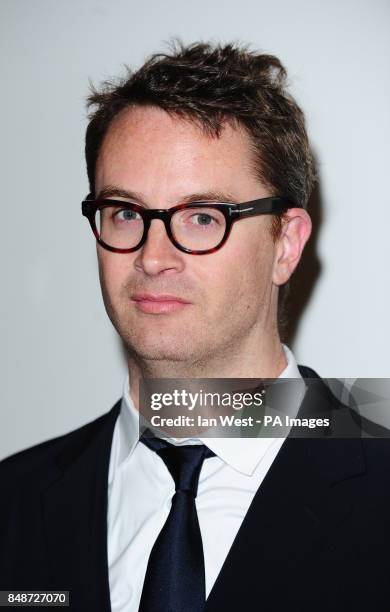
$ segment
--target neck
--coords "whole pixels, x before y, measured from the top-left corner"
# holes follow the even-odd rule
[[[230,346],[224,345],[223,351],[195,360],[178,361],[158,360],[145,360],[135,356],[128,356],[128,366],[131,396],[135,406],[138,408],[139,386],[141,379],[150,378],[277,378],[287,366],[287,362],[279,336],[277,332],[268,336],[256,338],[256,342],[249,338],[241,340],[240,345],[235,344]]]

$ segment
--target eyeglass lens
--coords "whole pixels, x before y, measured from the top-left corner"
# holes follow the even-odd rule
[[[225,217],[221,211],[205,206],[197,208],[184,208],[177,211],[172,215],[171,224],[171,231],[177,243],[186,249],[200,251],[214,248],[222,241],[226,227]],[[124,249],[132,248],[138,245],[142,238],[144,230],[143,219],[139,213],[131,209],[112,205],[114,206],[104,206],[96,212],[96,225],[101,239],[108,245],[115,248]]]

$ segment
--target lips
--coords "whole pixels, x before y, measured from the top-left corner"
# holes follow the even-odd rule
[[[160,302],[173,301],[183,303],[189,303],[189,302],[179,297],[173,295],[163,294],[157,295],[159,294],[151,294],[144,293],[140,294],[136,294],[131,297],[135,301],[145,301]]]
[[[132,300],[135,304],[137,309],[145,313],[154,314],[162,314],[176,312],[185,308],[191,303],[180,297],[168,294],[154,294],[140,293],[132,295]]]

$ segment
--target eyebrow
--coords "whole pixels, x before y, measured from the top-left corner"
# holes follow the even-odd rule
[[[188,204],[195,202],[216,202],[237,203],[237,199],[233,195],[228,192],[224,192],[217,190],[206,190],[208,191],[194,193],[184,196],[178,200],[178,203]],[[129,191],[113,185],[107,185],[102,188],[97,195],[97,199],[107,199],[119,197],[127,199],[140,204],[147,208],[149,207],[141,193],[134,191]]]

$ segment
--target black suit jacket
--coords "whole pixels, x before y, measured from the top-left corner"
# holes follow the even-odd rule
[[[390,537],[389,533],[390,499],[390,443],[389,439],[333,438],[322,436],[312,439],[287,438],[254,498],[206,603],[205,612],[242,611],[333,610],[390,610]],[[83,612],[110,612],[107,554],[107,485],[111,443],[115,424],[120,408],[120,401],[109,412],[81,428],[18,453],[0,462],[0,590],[27,590],[61,589],[70,591],[71,610]],[[338,410],[341,430],[351,415],[335,399],[319,377],[306,395],[302,409],[324,416]],[[301,373],[308,378],[317,376],[311,369],[300,367]]]

